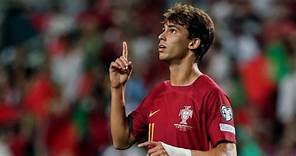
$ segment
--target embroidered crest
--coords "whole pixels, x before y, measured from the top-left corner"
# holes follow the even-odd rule
[[[224,105],[222,105],[221,110],[220,109],[221,114],[225,120],[225,121],[229,121],[232,120],[233,116],[232,110],[231,107],[228,107]]]
[[[193,128],[189,125],[187,125],[187,121],[190,117],[191,119],[193,115],[193,111],[191,110],[191,106],[184,106],[184,109],[181,109],[179,113],[179,115],[181,119],[180,123],[178,124],[174,124],[175,127],[181,131],[187,131],[185,130],[190,129]]]
[[[187,125],[187,120],[190,118],[188,117],[192,118],[192,114],[194,114],[192,112],[194,111],[190,110],[191,106],[184,106],[185,108],[180,110],[179,115],[180,117],[181,115],[181,120],[183,120],[179,123],[182,124]]]

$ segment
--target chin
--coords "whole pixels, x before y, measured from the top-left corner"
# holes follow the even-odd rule
[[[162,57],[160,53],[159,55],[159,60],[163,61],[167,59],[163,56]]]
[[[159,56],[159,60],[162,61],[167,62],[168,64],[169,60],[169,59],[165,57]]]

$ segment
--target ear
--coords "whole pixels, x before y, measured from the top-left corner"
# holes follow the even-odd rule
[[[195,38],[191,39],[191,40],[188,45],[188,48],[191,50],[197,49],[199,47],[200,43],[200,39],[198,38]]]

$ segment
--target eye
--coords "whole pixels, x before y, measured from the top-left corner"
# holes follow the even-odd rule
[[[172,28],[168,30],[170,31],[170,32],[174,34],[178,31],[177,30],[173,28]]]

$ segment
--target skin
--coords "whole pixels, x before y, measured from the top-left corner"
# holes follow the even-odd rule
[[[163,31],[159,36],[159,59],[168,63],[170,72],[170,79],[171,85],[178,86],[185,86],[191,84],[202,74],[198,68],[197,64],[195,63],[196,57],[193,50],[199,47],[200,41],[198,38],[188,39],[189,33],[185,27],[167,21],[164,25]],[[135,137],[130,133],[125,112],[125,98],[124,100],[125,85],[131,74],[132,68],[132,64],[128,59],[128,50],[127,43],[123,42],[122,56],[118,58],[110,64],[109,73],[111,85],[111,133],[114,147],[118,149],[126,149],[135,143]],[[232,143],[220,143],[215,147],[208,151],[191,150],[192,156],[229,156],[236,155],[236,145]],[[148,148],[147,155],[154,156],[164,156],[168,155],[159,141],[153,141],[149,142],[145,142],[137,146]]]
[[[113,62],[111,62],[109,70],[109,74],[111,87],[111,122],[110,120],[111,126],[111,132],[112,136],[113,146],[118,149],[125,149],[127,148],[134,143],[135,139],[129,132],[129,129],[125,112],[125,103],[124,94],[126,81],[127,81],[131,74],[132,68],[132,64],[128,59],[128,50],[127,43],[123,41],[123,45],[122,56],[118,58]]]

